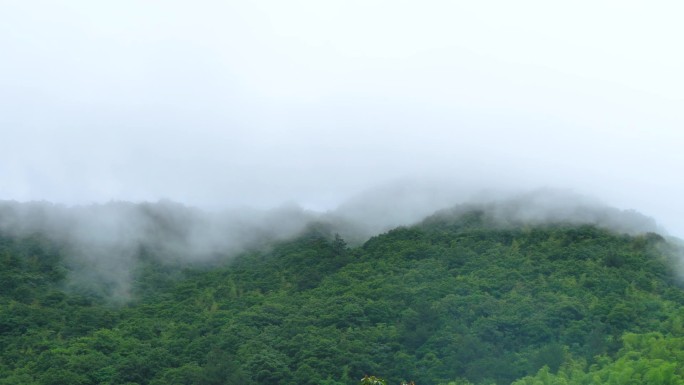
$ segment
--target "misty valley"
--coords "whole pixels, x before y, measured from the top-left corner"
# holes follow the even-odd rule
[[[108,384],[137,385],[199,384],[348,385],[367,383],[434,385],[641,384],[684,384],[684,287],[682,283],[682,240],[668,236],[649,219],[633,211],[623,211],[564,196],[540,191],[512,199],[401,211],[405,204],[350,205],[339,211],[318,214],[291,205],[268,211],[238,210],[210,213],[171,202],[134,204],[125,202],[69,207],[44,203],[0,202],[0,385]]]

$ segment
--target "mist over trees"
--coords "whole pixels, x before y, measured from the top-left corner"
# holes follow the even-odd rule
[[[269,210],[260,210],[245,208],[208,211],[168,201],[138,204],[122,202],[69,207],[45,202],[22,203],[6,201],[0,202],[0,231],[17,236],[40,234],[64,248],[71,267],[69,273],[73,285],[88,287],[124,301],[130,296],[133,266],[142,254],[168,264],[192,265],[227,260],[242,252],[268,247],[275,241],[285,240],[315,227],[339,234],[352,245],[362,244],[370,237],[398,226],[414,224],[441,208],[449,206],[469,195],[455,187],[439,189],[427,184],[420,185],[402,184],[399,191],[392,185],[366,192],[348,201],[335,210],[321,213],[303,209],[293,203]],[[449,217],[456,218],[468,211],[480,211],[489,226],[505,227],[559,223],[570,224],[592,224],[621,233],[661,232],[653,220],[635,212],[618,210],[577,194],[555,190],[538,190],[529,193],[513,195],[502,199],[500,194],[482,194],[476,199],[437,212],[431,218]]]
[[[462,204],[437,212],[411,226],[400,226],[378,235],[364,233],[363,242],[348,243],[339,233],[363,221],[359,211],[314,213],[290,206],[268,212],[242,211],[211,213],[168,202],[153,204],[116,203],[69,208],[47,203],[0,203],[0,262],[2,266],[0,309],[0,384],[356,384],[365,374],[374,374],[392,383],[415,380],[417,384],[530,384],[552,380],[583,384],[595,377],[621,385],[636,381],[658,384],[681,383],[684,375],[676,364],[682,335],[684,294],[676,268],[680,262],[681,246],[654,233],[654,221],[636,213],[608,208],[582,198],[565,201],[566,193],[536,192],[504,200]]]
[[[684,166],[683,51],[676,49],[684,35],[684,3],[532,2],[280,1],[0,1],[0,313],[0,385],[417,385],[684,385],[684,239],[684,184],[679,176]],[[570,187],[610,202],[578,194],[539,186]]]

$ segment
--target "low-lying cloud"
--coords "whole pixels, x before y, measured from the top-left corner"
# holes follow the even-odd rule
[[[39,233],[63,246],[70,270],[69,285],[76,287],[96,287],[107,296],[124,300],[130,298],[135,269],[142,252],[161,263],[187,265],[228,259],[240,253],[277,241],[295,237],[314,223],[323,224],[333,233],[339,233],[352,245],[361,243],[370,237],[399,226],[415,224],[436,212],[436,216],[457,216],[470,210],[484,210],[493,224],[513,226],[524,224],[541,225],[550,223],[593,224],[621,233],[665,232],[652,219],[633,211],[612,208],[596,200],[567,191],[545,189],[524,193],[475,190],[454,183],[405,180],[364,192],[350,199],[336,209],[325,212],[305,210],[295,204],[285,205],[270,210],[242,209],[207,211],[168,201],[138,204],[123,202],[70,207],[46,202],[21,203],[5,201],[0,203],[0,230],[6,234],[21,236]]]

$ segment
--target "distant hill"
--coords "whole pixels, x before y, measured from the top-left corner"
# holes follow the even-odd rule
[[[257,212],[225,217],[170,203],[134,205],[126,203],[70,208],[45,204],[2,203],[0,214],[0,384],[357,384],[365,374],[378,375],[392,384],[414,380],[418,385],[479,384],[593,383],[627,383],[681,384],[684,380],[681,357],[684,340],[684,295],[679,274],[682,250],[676,241],[659,235],[653,221],[640,215],[573,200],[563,206],[561,196],[535,193],[510,200],[462,205],[439,211],[417,223],[391,229],[350,247],[337,232],[354,227],[349,215],[342,221],[338,213],[314,214],[292,207],[269,213]]]

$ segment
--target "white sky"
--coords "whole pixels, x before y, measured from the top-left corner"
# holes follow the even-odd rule
[[[677,1],[351,1],[323,0],[301,1],[68,1],[0,0],[0,199],[43,199],[67,203],[170,199],[196,205],[250,205],[266,207],[293,200],[310,207],[329,209],[361,189],[406,176],[438,176],[472,185],[571,188],[621,208],[633,208],[650,215],[675,234],[684,237],[684,129],[684,3]]]

